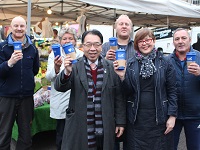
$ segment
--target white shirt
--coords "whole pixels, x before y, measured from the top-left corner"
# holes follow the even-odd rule
[[[59,92],[55,90],[54,85],[54,81],[57,75],[56,76],[54,65],[54,55],[53,50],[49,55],[48,60],[46,76],[47,80],[51,81],[51,85],[50,100],[50,117],[56,119],[64,119],[66,116],[66,110],[68,107],[70,95],[70,91],[72,90],[69,90],[65,92]],[[76,58],[82,57],[83,56],[83,52],[78,49],[76,49]],[[65,54],[61,47],[61,56],[63,59],[64,61]],[[64,64],[62,64],[59,73],[64,69]]]

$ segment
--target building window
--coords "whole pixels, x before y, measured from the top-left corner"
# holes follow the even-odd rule
[[[200,5],[200,0],[193,0],[193,4],[198,5]]]

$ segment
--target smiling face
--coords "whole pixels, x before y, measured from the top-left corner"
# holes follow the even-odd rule
[[[147,36],[141,40],[138,41],[138,47],[140,52],[145,55],[149,54],[153,49],[155,45],[155,42],[149,35]]]
[[[23,39],[26,32],[26,27],[27,29],[26,22],[22,17],[18,16],[19,17],[16,17],[12,20],[11,25],[12,34],[13,38],[17,39],[15,40],[19,40]]]
[[[94,35],[90,33],[88,34],[84,37],[83,46],[84,55],[92,62],[95,62],[99,57],[102,49],[102,45],[100,37],[98,35]]]
[[[191,43],[191,39],[187,31],[185,30],[178,30],[180,31],[176,31],[173,38],[173,41],[176,51],[180,53],[185,53],[185,55],[188,51],[189,53]]]
[[[155,37],[153,33],[150,29],[146,28],[143,28],[141,29],[136,33],[134,43],[134,49],[140,52],[144,55],[148,55],[153,49],[155,45]]]
[[[75,46],[76,45],[76,41],[73,34],[67,33],[65,33],[61,38],[61,42],[60,40],[61,45],[68,44],[66,43],[71,43]]]

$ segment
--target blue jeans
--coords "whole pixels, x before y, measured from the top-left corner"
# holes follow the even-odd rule
[[[175,124],[174,131],[174,149],[177,150],[178,145],[179,141],[180,134],[182,130],[183,126],[184,128],[186,140],[187,150],[200,150],[200,119],[177,119]]]

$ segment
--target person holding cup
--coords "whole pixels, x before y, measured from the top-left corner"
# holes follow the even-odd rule
[[[12,133],[12,129],[15,121],[16,121],[18,127],[18,131],[19,135],[16,144],[16,150],[24,150],[30,149],[32,144],[31,127],[31,123],[33,119],[34,115],[34,102],[33,98],[34,90],[35,86],[34,77],[38,73],[39,69],[39,57],[37,49],[31,41],[30,37],[26,33],[27,28],[25,19],[20,16],[17,16],[12,19],[10,27],[11,27],[11,32],[8,36],[6,40],[0,44],[0,150],[10,150],[10,146]]]
[[[52,44],[51,48],[53,49],[48,58],[46,77],[50,82],[51,80],[51,85],[50,104],[50,117],[54,119],[56,119],[57,124],[56,127],[56,142],[57,150],[61,150],[62,140],[64,130],[66,114],[66,110],[68,106],[70,94],[70,90],[67,91],[63,93],[64,92],[59,92],[55,90],[54,85],[55,79],[58,74],[64,69],[64,63],[65,53],[62,47],[64,45],[69,43],[74,45],[72,46],[75,47],[76,45],[77,37],[77,33],[75,29],[73,28],[62,28],[59,33],[60,43],[54,44]],[[83,52],[76,48],[75,49],[75,57],[78,58],[83,56]]]
[[[132,27],[132,22],[128,16],[126,15],[120,15],[118,19],[116,20],[115,25],[116,33],[117,37],[113,37],[109,38],[109,41],[104,43],[102,47],[102,50],[101,55],[107,59],[112,61],[116,59],[115,53],[116,49],[125,49],[126,51],[126,59],[127,59],[131,58],[134,54],[135,50],[134,49],[133,43],[134,43],[131,37]]]
[[[177,150],[180,134],[183,127],[185,132],[187,149],[190,150],[199,150],[200,148],[200,91],[199,93],[200,86],[200,52],[192,48],[191,43],[191,39],[190,35],[186,29],[182,28],[179,28],[174,31],[173,38],[174,48],[175,46],[174,52],[168,56],[169,59],[172,63],[175,68],[176,72],[177,89],[178,101],[178,114],[175,125],[174,130],[174,140],[175,150]]]
[[[154,150],[173,150],[173,127],[174,127],[177,114],[177,104],[176,85],[175,70],[171,63],[164,57],[162,53],[158,51],[155,47],[155,37],[153,33],[150,29],[146,28],[142,28],[136,33],[134,43],[134,47],[136,51],[134,56],[128,61],[125,70],[118,70],[119,63],[115,60],[113,63],[115,71],[121,79],[127,104],[126,103],[127,113],[127,121],[125,138],[124,145],[125,149],[129,150],[137,148],[137,149]]]
[[[125,57],[127,60],[132,57],[133,57],[135,52],[134,47],[134,43],[132,38],[131,37],[132,28],[133,24],[130,18],[126,15],[120,15],[116,20],[114,26],[116,30],[116,37],[113,37],[109,38],[109,41],[104,43],[102,46],[102,50],[101,55],[107,59],[112,61],[116,60],[116,49],[123,49],[126,51],[126,55]],[[123,134],[120,138],[116,138],[116,142],[114,150],[119,150],[120,148],[119,142],[123,142]]]
[[[102,48],[103,37],[101,33],[97,30],[90,30],[83,33],[82,38],[82,42],[84,54],[83,58],[79,58],[75,64],[72,64],[72,59],[68,54],[64,61],[64,65],[65,69],[56,77],[55,84],[55,89],[61,92],[66,92],[67,90],[71,90],[71,92],[68,109],[66,111],[66,116],[65,129],[63,135],[63,139],[62,150],[110,150],[114,149],[114,145],[115,137],[119,137],[123,134],[124,128],[126,122],[125,111],[125,101],[123,97],[120,80],[117,75],[114,71],[112,62],[100,56]]]

